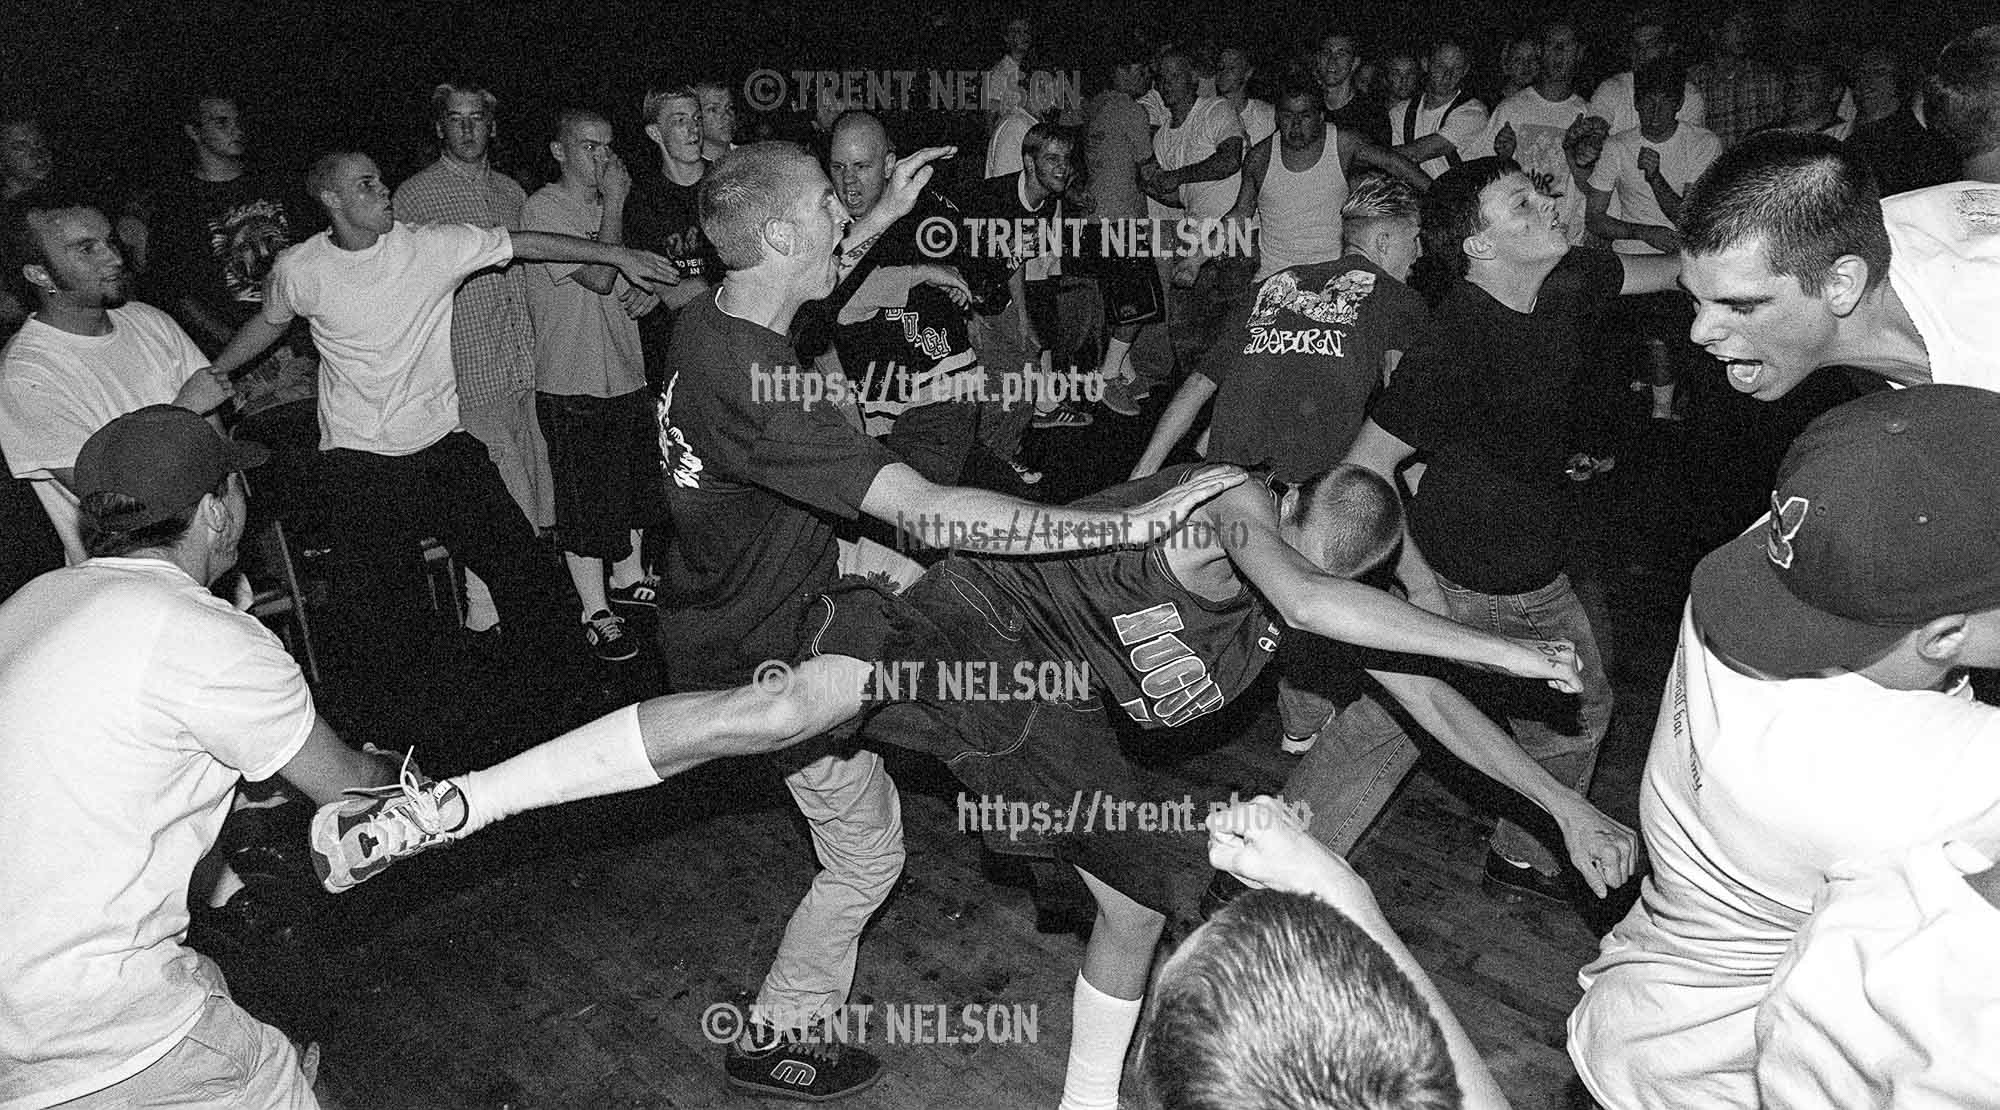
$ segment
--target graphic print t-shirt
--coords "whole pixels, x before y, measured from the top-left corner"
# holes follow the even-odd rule
[[[898,412],[906,404],[925,400],[925,390],[943,375],[971,368],[976,360],[970,340],[969,315],[942,290],[928,283],[911,286],[904,306],[883,308],[871,318],[834,328],[834,341],[844,371],[862,393],[863,404]],[[942,219],[963,227],[964,216],[955,203],[936,191],[926,190],[913,210],[890,226],[859,263],[823,303],[829,315],[837,314],[868,278],[881,268],[932,264],[957,265],[956,257],[935,259],[920,251],[916,231],[925,220]]]
[[[1021,614],[1031,634],[1053,660],[1080,658],[1088,664],[1094,684],[1143,728],[1176,727],[1220,708],[1250,685],[1276,650],[1281,628],[1259,595],[1246,583],[1230,600],[1210,601],[1183,587],[1168,566],[1164,541],[1140,547],[1115,548],[1084,556],[1031,559],[954,559],[953,566],[961,573],[992,584]],[[1190,464],[1166,468],[1151,477],[1113,487],[1072,505],[1105,508],[1135,506],[1185,481],[1197,466]]]
[[[1209,459],[1248,466],[1273,465],[1276,477],[1295,484],[1340,462],[1365,419],[1368,402],[1381,378],[1384,352],[1410,350],[1426,330],[1428,313],[1420,296],[1358,254],[1334,261],[1285,269],[1262,282],[1248,317],[1219,344],[1201,372],[1217,384]]]
[[[192,300],[232,331],[247,322],[262,307],[264,282],[280,252],[309,235],[310,207],[300,191],[271,174],[247,173],[229,182],[209,182],[178,173],[160,185],[151,198],[148,265],[145,278],[149,301],[169,311],[210,355],[219,353],[229,336],[214,336],[184,310],[183,300]],[[247,412],[314,396],[317,362],[306,324],[297,321],[273,350],[238,376],[238,393]]]
[[[798,371],[799,359],[784,336],[722,312],[711,298],[691,304],[679,319],[667,360],[668,381],[660,408],[659,447],[674,527],[664,574],[668,596],[659,618],[663,642],[670,645],[669,685],[676,690],[725,688],[745,683],[762,661],[793,659],[805,605],[838,577],[834,522],[859,516],[861,501],[881,468],[896,460],[887,449],[853,428],[830,400],[804,404],[791,393],[758,388],[759,375]]]
[[[716,285],[721,279],[721,266],[700,227],[695,200],[699,185],[680,185],[665,177],[656,164],[636,172],[624,213],[624,244],[657,253],[671,260],[683,279],[701,277]],[[649,374],[658,377],[672,338],[672,317],[660,308],[640,318],[641,337]]]

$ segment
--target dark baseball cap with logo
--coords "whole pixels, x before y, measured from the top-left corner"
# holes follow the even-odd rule
[[[79,451],[73,472],[75,491],[81,500],[99,492],[118,493],[138,503],[132,510],[103,518],[103,523],[121,529],[134,529],[169,519],[199,503],[203,496],[214,491],[228,474],[257,466],[268,460],[268,449],[258,444],[225,440],[201,416],[175,405],[157,404],[120,416],[93,434]]]
[[[1855,669],[1875,661],[1907,633],[1938,617],[2000,608],[2000,393],[1965,386],[1929,385],[1870,395],[1823,414],[1798,437],[1780,466],[1769,519],[1707,556],[1694,571],[1692,602],[1695,625],[1720,653],[1757,671],[1793,678],[1834,668]]]

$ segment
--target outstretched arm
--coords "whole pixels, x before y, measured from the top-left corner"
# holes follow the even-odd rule
[[[1150,476],[1158,471],[1173,448],[1186,435],[1200,409],[1217,390],[1217,384],[1211,379],[1196,370],[1183,382],[1159,420],[1145,449],[1128,477],[1134,480]]]
[[[646,288],[677,283],[681,277],[670,260],[655,253],[575,236],[544,232],[514,231],[509,233],[514,258],[521,261],[572,262],[610,266],[623,273],[632,284]]]
[[[1339,151],[1344,171],[1356,162],[1364,167],[1373,168],[1405,182],[1420,193],[1428,191],[1432,179],[1414,162],[1395,151],[1379,147],[1358,135],[1344,130],[1338,132]]]
[[[1205,512],[1235,566],[1267,598],[1288,626],[1359,646],[1452,660],[1499,673],[1541,680],[1568,694],[1581,691],[1580,668],[1573,644],[1559,640],[1517,640],[1484,633],[1423,610],[1366,585],[1323,572],[1282,539],[1270,500],[1259,487],[1245,485],[1222,495]]]
[[[1424,728],[1455,755],[1481,773],[1511,789],[1549,814],[1559,826],[1571,861],[1599,899],[1629,880],[1637,857],[1637,838],[1634,831],[1599,811],[1580,794],[1558,783],[1511,738],[1447,682],[1431,676],[1370,669],[1368,673]]]

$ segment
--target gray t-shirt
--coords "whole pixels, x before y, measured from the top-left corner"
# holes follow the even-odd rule
[[[528,303],[534,326],[538,390],[553,394],[616,397],[644,388],[646,383],[637,322],[628,316],[616,293],[625,286],[620,276],[612,294],[600,295],[573,280],[583,265],[576,263],[528,263]],[[595,239],[601,222],[602,207],[595,201],[579,201],[555,184],[539,189],[524,205],[522,220],[523,230],[566,234]]]
[[[1136,166],[1152,156],[1150,127],[1144,108],[1128,95],[1111,89],[1092,98],[1086,107],[1084,156],[1089,176],[1089,188],[1097,203],[1097,215],[1106,218],[1134,218],[1146,216],[1145,199],[1137,180]]]

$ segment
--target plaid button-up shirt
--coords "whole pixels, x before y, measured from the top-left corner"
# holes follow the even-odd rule
[[[1706,99],[1706,127],[1717,135],[1726,151],[1753,130],[1781,121],[1786,113],[1784,77],[1772,68],[1746,58],[1733,74],[1721,75],[1714,62],[1703,63],[1692,70],[1688,78]]]
[[[460,286],[454,298],[450,342],[460,402],[465,407],[481,407],[535,389],[534,335],[527,305],[526,272],[521,266],[482,270]],[[394,192],[395,217],[409,223],[454,222],[519,230],[526,193],[513,179],[488,167],[472,169],[444,157],[410,177]]]

